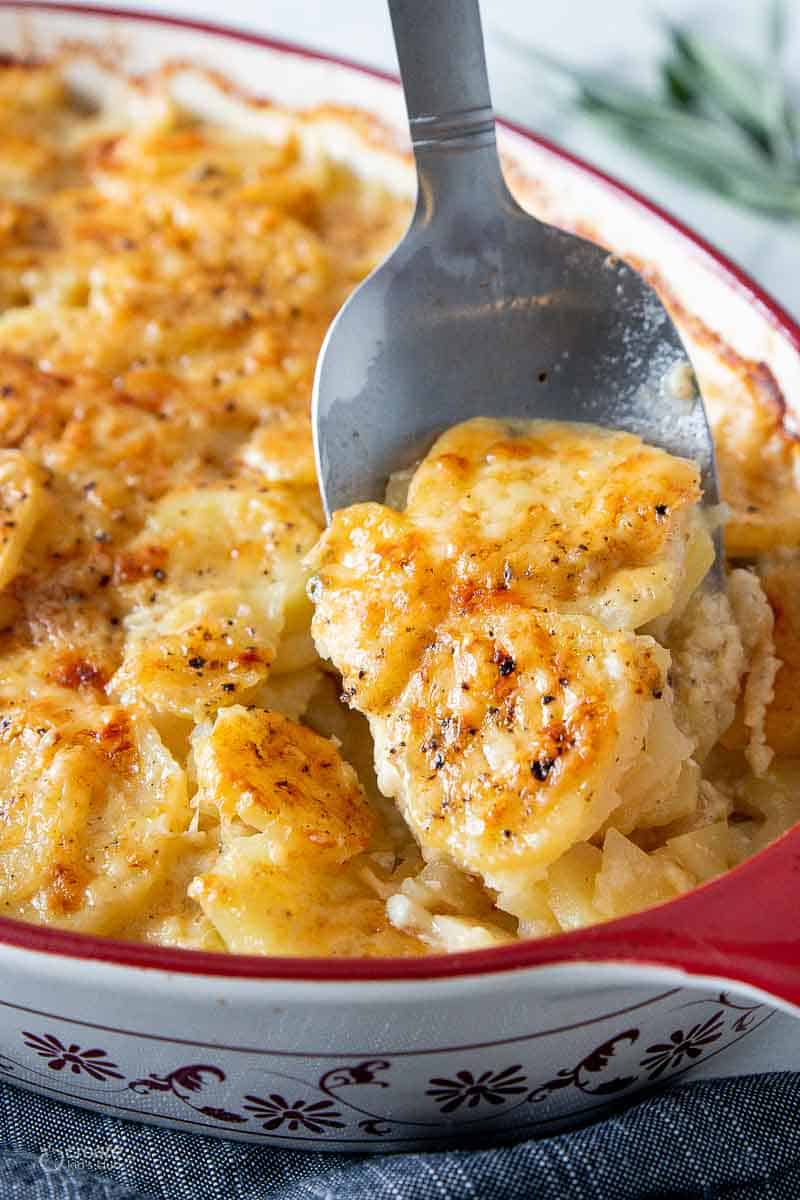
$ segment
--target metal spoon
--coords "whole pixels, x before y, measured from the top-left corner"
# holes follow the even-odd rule
[[[655,293],[631,267],[595,245],[533,219],[513,200],[500,170],[477,0],[389,0],[418,174],[418,202],[410,228],[401,243],[347,301],[328,332],[318,361],[313,398],[313,423],[319,480],[327,515],[354,502],[382,498],[389,474],[420,459],[441,431],[472,416],[537,417],[589,422],[626,430],[700,464],[706,505],[719,503],[713,446],[701,397],[695,388],[688,402],[672,384],[687,356],[679,335]]]

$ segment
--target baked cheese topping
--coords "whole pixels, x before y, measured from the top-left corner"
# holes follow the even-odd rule
[[[379,782],[385,793],[396,798],[427,859],[451,861],[498,892],[498,906],[526,922],[530,889],[570,847],[595,837],[610,819],[637,824],[658,792],[660,809],[670,812],[675,791],[685,805],[693,743],[676,727],[668,649],[637,629],[655,617],[678,617],[714,555],[699,507],[698,468],[636,439],[586,425],[533,421],[513,425],[481,418],[456,427],[438,440],[411,480],[405,514],[366,504],[335,515],[316,552],[314,636],[343,676],[347,697],[371,718]],[[386,627],[387,613],[399,614],[405,637]]]
[[[345,698],[370,719],[379,785],[395,798],[428,863],[417,881],[406,880],[388,905],[393,921],[435,946],[465,947],[476,943],[451,927],[443,891],[428,885],[431,869],[456,870],[481,881],[495,899],[495,913],[515,917],[518,936],[557,932],[665,900],[740,861],[764,836],[747,822],[754,815],[745,785],[731,782],[735,769],[758,784],[761,802],[778,806],[792,791],[793,767],[774,761],[770,726],[782,731],[793,660],[776,658],[772,611],[756,573],[733,570],[727,595],[701,587],[714,555],[695,466],[624,434],[571,423],[479,419],[457,426],[439,438],[412,476],[392,480],[387,494],[396,508],[366,503],[335,514],[313,555],[314,641],[342,674]],[[792,557],[762,566],[781,623],[789,627],[796,566]],[[477,913],[470,929],[486,945],[505,938],[506,928]],[[800,749],[788,732],[789,754]]]
[[[296,722],[325,683],[311,639],[304,559],[322,530],[307,411],[315,358],[325,330],[343,299],[400,234],[407,208],[303,143],[300,121],[274,141],[197,120],[156,88],[124,105],[95,108],[69,92],[57,68],[3,66],[0,70],[0,874],[0,913],[106,934],[207,947],[305,953],[419,953],[418,940],[393,930],[366,871],[372,854],[417,857],[385,832],[376,811],[334,743]],[[256,922],[269,925],[293,888],[310,930],[304,942],[290,920],[260,943],[218,898],[232,862]],[[351,872],[344,907],[330,914],[330,877],[358,856]],[[301,889],[314,886],[318,900],[301,903]],[[351,914],[361,911],[361,934],[350,928]],[[259,867],[274,871],[269,892]]]
[[[211,79],[202,77],[203,111],[178,102],[170,69],[136,85],[113,75],[90,96],[70,90],[61,65],[0,65],[0,914],[99,934],[173,945],[265,954],[404,955],[487,946],[598,921],[669,897],[723,871],[777,836],[800,815],[800,492],[797,454],[769,371],[738,356],[672,299],[673,309],[693,347],[717,440],[731,551],[750,565],[730,572],[727,597],[699,587],[712,555],[695,468],[622,433],[551,423],[529,428],[476,420],[444,434],[413,476],[392,487],[393,506],[361,505],[339,514],[323,539],[308,416],[313,367],[325,330],[342,301],[403,233],[410,202],[341,164],[342,146],[358,143],[374,180],[388,155],[378,126],[355,114],[300,115],[225,94],[214,118]]]
[[[594,428],[589,438],[584,429],[565,422],[538,422],[527,430],[480,419],[464,423],[440,437],[413,478],[406,505],[407,515],[432,533],[441,552],[452,558],[458,581],[489,590],[511,586],[534,607],[556,602],[560,611],[587,613],[611,628],[638,628],[684,604],[713,560],[713,547],[697,508],[700,490],[696,466],[650,447],[631,434]]]

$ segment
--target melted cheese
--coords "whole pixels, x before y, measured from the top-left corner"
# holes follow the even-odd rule
[[[382,955],[415,956],[425,949],[416,937],[393,928],[381,899],[363,880],[356,865],[291,872],[270,865],[268,838],[259,835],[229,839],[212,870],[197,877],[190,887],[190,896],[199,904],[223,940],[224,947],[232,953],[354,957]]]
[[[131,916],[153,900],[181,855],[194,852],[185,775],[145,718],[129,710],[95,703],[29,680],[28,690],[15,697],[4,690],[0,735],[0,769],[4,783],[0,832],[0,907],[5,915],[44,920],[86,932],[116,935],[125,930]]]
[[[269,835],[266,840],[268,861],[279,866],[295,865],[311,859],[342,863],[369,847],[374,818],[353,769],[341,759],[332,741],[276,713],[236,707],[220,712],[213,727],[207,733],[200,728],[194,739],[194,760],[198,781],[197,802],[217,808],[224,822],[237,821]]]
[[[284,772],[267,778],[246,815],[268,812],[268,797],[283,799],[294,743],[308,756],[310,732],[287,721],[304,714],[322,678],[310,635],[304,558],[322,528],[306,412],[314,362],[325,329],[342,300],[400,233],[407,206],[306,149],[292,128],[276,143],[203,123],[156,94],[129,110],[92,112],[71,97],[55,68],[0,68],[0,804],[0,906],[9,914],[117,935],[223,948],[231,919],[214,904],[212,921],[187,891],[193,879],[224,873],[241,835],[222,799],[237,784],[224,773],[226,735],[246,754],[249,726],[267,723],[270,755],[280,744]],[[336,824],[325,805],[353,807],[340,865],[367,845],[376,818],[348,767],[324,741],[335,771],[316,752],[301,761],[313,778],[305,809],[317,812],[300,878],[318,898],[305,906],[310,930],[329,913],[331,861],[320,838]],[[377,894],[356,874],[336,921],[342,946],[354,886],[367,906],[359,952],[414,951],[415,941],[390,929]],[[257,821],[248,853],[253,870],[273,868],[281,843],[276,814],[272,842]],[[254,878],[243,885],[262,927],[274,920]],[[208,794],[212,759],[220,792],[215,805]],[[211,729],[189,757],[191,733]],[[272,902],[285,911],[276,883]]]
[[[645,444],[635,435],[560,422],[529,422],[517,426],[479,419],[461,424],[439,438],[414,476],[405,509],[410,518],[433,534],[439,553],[453,561],[454,574],[463,585],[491,590],[511,586],[533,606],[555,603],[562,612],[585,612],[612,628],[637,628],[672,611],[679,599],[688,599],[714,559],[711,541],[697,509],[700,492],[697,466]]]
[[[526,891],[573,843],[591,838],[621,803],[629,776],[647,743],[655,706],[669,704],[666,677],[668,655],[650,639],[607,630],[591,618],[533,611],[512,596],[443,621],[388,718],[372,720],[381,787],[395,797],[429,860],[444,858],[482,879],[499,894],[499,906],[523,919],[527,918]],[[670,760],[668,752],[659,764],[663,782]]]
[[[415,941],[392,929],[377,893],[362,876],[359,857],[372,842],[375,817],[353,769],[341,759],[332,741],[277,714],[238,707],[224,710],[210,730],[199,729],[193,741],[199,804],[217,808],[227,829],[223,852],[210,871],[199,876],[189,889],[230,950],[244,953],[325,954],[415,953]]]
[[[18,572],[26,548],[42,507],[42,491],[38,472],[30,461],[17,450],[0,451],[0,589],[5,588]]]
[[[694,468],[623,434],[552,423],[528,429],[479,420],[445,433],[416,473],[393,488],[395,508],[366,504],[340,514],[314,551],[322,526],[307,413],[315,359],[326,328],[343,299],[401,235],[410,205],[334,163],[301,115],[242,108],[242,130],[184,111],[171,96],[169,72],[92,106],[74,98],[55,65],[0,67],[0,909],[10,916],[165,944],[260,953],[398,955],[478,947],[578,926],[672,896],[739,861],[800,818],[796,552],[800,542],[798,451],[768,368],[742,359],[671,300],[695,356],[717,441],[730,551],[759,560],[732,576],[729,600],[696,591],[712,555]],[[369,763],[376,750],[381,784],[398,805],[380,795]],[[357,138],[367,126],[354,115],[339,118]],[[314,636],[306,587],[313,568]]]
[[[537,921],[530,894],[549,867],[575,844],[593,838],[610,820],[624,828],[665,824],[693,810],[697,795],[697,773],[684,771],[694,745],[675,725],[667,649],[636,631],[641,624],[674,612],[686,578],[693,541],[711,541],[701,522],[696,468],[632,437],[583,426],[529,421],[510,430],[497,421],[477,420],[456,427],[438,440],[411,480],[405,514],[375,505],[357,506],[335,516],[315,556],[313,633],[345,678],[347,698],[370,718],[381,790],[396,798],[427,859],[447,859],[497,891],[499,905],[526,924]]]

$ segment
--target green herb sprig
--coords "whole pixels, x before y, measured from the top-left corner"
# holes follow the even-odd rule
[[[786,84],[782,50],[786,40],[785,4],[776,1],[770,7],[765,49],[761,59],[746,58],[686,28],[667,25],[668,48],[660,67],[661,90],[653,94],[602,75],[568,66],[529,47],[513,47],[573,85],[578,108],[670,170],[741,205],[778,217],[800,217],[800,110],[792,104]]]

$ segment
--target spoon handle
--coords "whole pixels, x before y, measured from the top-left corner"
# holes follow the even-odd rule
[[[494,142],[494,120],[486,66],[478,0],[388,0],[408,113],[412,141],[416,151],[427,146]]]

